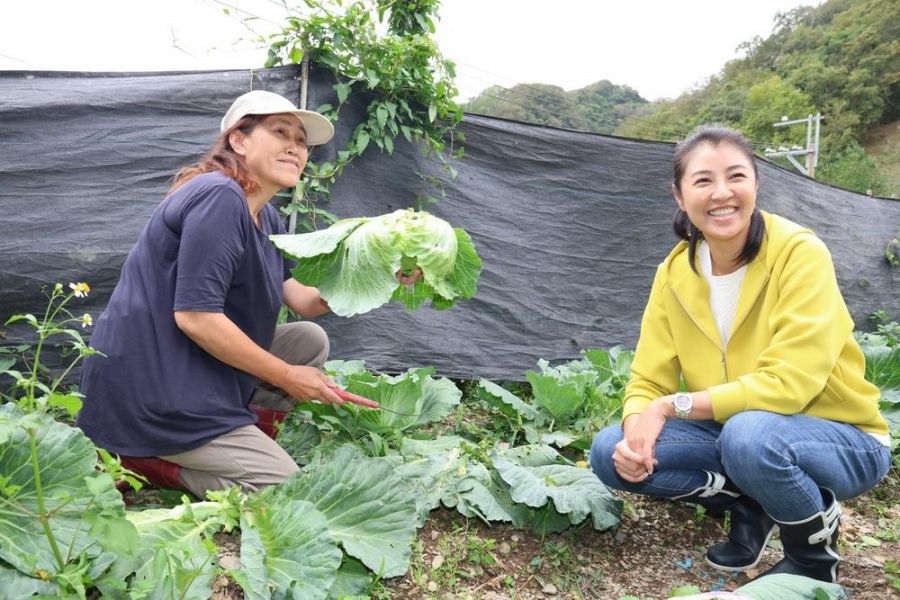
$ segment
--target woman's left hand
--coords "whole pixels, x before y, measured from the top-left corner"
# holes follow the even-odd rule
[[[408,275],[404,275],[402,269],[397,271],[395,274],[395,276],[398,282],[403,285],[412,285],[416,283],[421,277],[422,273],[421,269],[417,268],[412,272]]]

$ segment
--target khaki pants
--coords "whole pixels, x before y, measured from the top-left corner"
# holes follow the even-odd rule
[[[199,497],[204,499],[207,491],[226,489],[235,485],[251,491],[270,485],[281,483],[298,470],[298,466],[278,444],[254,425],[238,428],[190,451],[159,457],[182,466],[179,477],[186,488]],[[328,356],[329,344],[326,332],[316,323],[304,321],[277,326],[270,352],[290,364],[322,367]],[[279,389],[264,382],[259,382],[250,402],[271,410],[289,411],[296,402]]]

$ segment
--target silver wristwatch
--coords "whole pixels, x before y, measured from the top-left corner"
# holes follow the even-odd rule
[[[693,408],[693,399],[691,394],[682,392],[674,394],[672,402],[676,418],[683,419],[689,418]]]

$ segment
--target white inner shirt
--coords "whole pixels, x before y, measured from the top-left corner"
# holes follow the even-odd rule
[[[730,274],[718,276],[712,274],[712,266],[710,253],[708,245],[705,241],[701,241],[698,247],[701,271],[708,282],[710,287],[710,302],[712,313],[719,329],[723,348],[727,348],[730,332],[736,313],[741,286],[748,266],[744,265]]]

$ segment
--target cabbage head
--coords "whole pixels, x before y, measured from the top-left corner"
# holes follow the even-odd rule
[[[429,299],[433,307],[440,310],[450,308],[460,299],[474,297],[482,264],[469,236],[463,229],[451,227],[447,222],[424,211],[400,210],[377,217],[344,219],[323,230],[302,234],[269,236],[283,255],[298,263],[291,273],[299,283],[317,288],[334,313],[343,316],[365,313],[392,300],[403,302],[412,311]],[[408,274],[416,268],[422,269],[422,276],[414,285],[408,286],[398,283],[395,274],[399,269]]]

